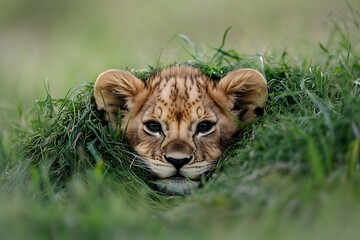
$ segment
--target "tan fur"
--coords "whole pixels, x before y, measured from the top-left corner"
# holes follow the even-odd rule
[[[186,193],[191,184],[183,180],[180,176],[196,185],[203,174],[211,170],[225,149],[232,136],[239,130],[238,121],[248,122],[256,116],[257,110],[263,109],[268,93],[265,79],[259,72],[253,69],[240,69],[230,72],[217,83],[204,75],[199,69],[184,65],[179,65],[162,70],[143,82],[127,71],[117,70],[110,70],[100,74],[95,84],[94,95],[99,110],[105,110],[114,129],[120,127],[126,134],[128,142],[142,159],[149,170],[158,178],[167,180],[165,186],[165,191],[178,192],[171,188],[176,185],[181,185]],[[205,119],[215,123],[210,132],[206,134],[197,133],[197,125]],[[158,133],[149,132],[144,124],[149,120],[153,120],[161,124],[162,132]],[[168,161],[169,157],[175,159],[192,159],[178,170]],[[117,123],[117,116],[120,108],[123,112],[123,117],[121,123]]]

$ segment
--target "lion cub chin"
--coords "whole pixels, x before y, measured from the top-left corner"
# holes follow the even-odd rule
[[[182,195],[190,193],[192,189],[199,187],[204,175],[211,171],[233,137],[244,123],[250,121],[262,113],[268,94],[266,81],[261,73],[253,69],[240,69],[234,70],[218,81],[213,80],[202,73],[199,69],[186,65],[178,65],[161,70],[144,81],[140,80],[130,72],[122,70],[109,70],[100,74],[94,86],[94,95],[98,109],[106,112],[105,118],[114,129],[119,129],[124,132],[128,143],[138,155],[138,164],[151,173],[158,180],[154,181],[156,188],[165,193],[172,195]],[[118,121],[119,111],[121,111],[122,120]]]
[[[201,182],[199,181],[187,179],[183,177],[171,177],[173,178],[165,179],[159,179],[155,181],[151,182],[154,183],[156,189],[168,195],[173,195],[171,196],[180,195],[185,195],[190,194],[192,190],[197,188],[200,186]]]

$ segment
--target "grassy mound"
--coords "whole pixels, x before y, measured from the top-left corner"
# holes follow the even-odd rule
[[[191,48],[192,60],[187,63],[200,68],[206,74],[215,80],[225,75],[227,71],[240,67],[251,67],[259,69],[267,78],[270,93],[264,116],[247,126],[234,144],[228,148],[218,165],[213,178],[202,188],[183,198],[169,198],[150,189],[147,184],[147,174],[137,164],[121,133],[108,129],[101,121],[101,114],[96,110],[92,94],[92,83],[86,84],[71,92],[62,99],[52,99],[50,95],[43,101],[38,101],[29,128],[18,127],[16,131],[16,152],[8,157],[0,145],[0,154],[12,160],[3,164],[1,192],[7,193],[7,198],[1,198],[0,211],[0,232],[8,233],[15,222],[26,232],[32,233],[39,237],[54,237],[58,238],[75,237],[119,237],[160,238],[205,237],[215,239],[226,234],[230,238],[236,239],[240,235],[246,238],[289,238],[315,236],[330,239],[340,235],[348,239],[359,230],[355,224],[360,218],[360,191],[358,187],[360,180],[360,50],[356,42],[337,26],[333,36],[326,46],[320,44],[320,52],[317,59],[297,61],[289,59],[287,54],[260,56],[244,56],[233,50],[225,50],[226,30],[221,46],[210,51],[200,59],[199,49],[185,37],[181,37]],[[164,65],[132,72],[144,80]],[[359,26],[355,24],[353,34],[360,34]],[[21,232],[15,232],[21,237]]]

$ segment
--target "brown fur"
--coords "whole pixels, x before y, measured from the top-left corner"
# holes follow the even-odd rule
[[[199,69],[184,65],[179,65],[162,70],[143,82],[127,71],[117,70],[109,70],[101,74],[96,81],[94,93],[98,109],[108,111],[113,129],[120,127],[123,132],[126,127],[126,135],[128,142],[141,157],[150,171],[160,179],[170,179],[169,184],[173,184],[179,175],[192,181],[198,181],[201,176],[212,168],[221,155],[231,138],[239,129],[238,120],[245,122],[252,120],[263,109],[268,93],[265,79],[259,72],[253,69],[240,69],[230,72],[217,83],[205,76]],[[205,119],[216,123],[208,134],[200,134],[196,132],[198,124]],[[145,122],[152,120],[161,123],[162,133],[154,133],[146,129]],[[168,161],[167,157],[175,159],[192,159],[178,170]],[[120,108],[123,112],[123,118],[121,123],[117,123],[117,115]]]

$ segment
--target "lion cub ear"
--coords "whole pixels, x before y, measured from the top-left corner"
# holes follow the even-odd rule
[[[129,111],[132,107],[133,100],[136,95],[144,90],[145,86],[143,82],[128,71],[118,70],[107,70],[99,75],[95,83],[94,88],[94,95],[97,107],[100,110],[105,110],[109,114],[110,120],[114,129],[116,129],[117,123],[117,118],[119,109],[125,111]],[[109,121],[108,117],[105,118]]]
[[[247,122],[262,114],[268,94],[267,83],[264,77],[261,73],[254,69],[239,69],[230,72],[218,82],[217,86],[217,90],[223,93],[226,99],[225,101],[227,104],[226,108],[235,114],[242,121]]]

